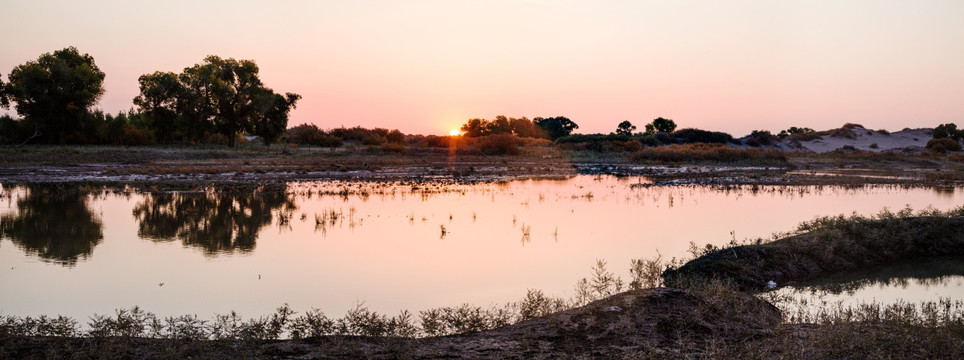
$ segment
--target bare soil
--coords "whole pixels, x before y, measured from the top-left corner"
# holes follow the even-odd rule
[[[20,148],[0,148],[0,183],[83,182],[182,186],[228,184],[253,184],[324,180],[496,182],[527,178],[557,178],[583,174],[609,174],[619,176],[646,176],[653,180],[653,185],[833,185],[900,184],[916,186],[952,186],[964,184],[964,163],[947,160],[948,156],[912,154],[787,153],[786,163],[769,166],[736,162],[660,163],[632,162],[626,154],[614,153],[571,152],[550,147],[527,147],[519,156],[490,156],[474,153],[451,153],[445,149],[410,149],[403,153],[387,153],[380,150],[363,148],[321,149],[292,149],[253,147],[239,149],[192,147],[55,147],[35,146]]]

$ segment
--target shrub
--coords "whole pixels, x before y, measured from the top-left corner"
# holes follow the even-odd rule
[[[479,137],[477,143],[480,150],[487,155],[519,155],[521,151],[516,141],[517,140],[515,136],[507,134],[498,134]]]
[[[744,142],[745,144],[753,147],[768,146],[773,145],[779,141],[779,139],[768,131],[763,131],[755,130],[749,135],[748,135]]]
[[[675,138],[677,143],[719,143],[723,144],[734,141],[734,138],[729,134],[721,132],[716,132],[698,129],[689,128],[678,130],[672,133],[672,137]]]
[[[137,128],[128,126],[124,128],[124,135],[121,141],[122,145],[134,146],[139,145],[148,145],[154,143],[153,138],[149,130],[145,129]]]
[[[948,137],[943,137],[941,138],[934,138],[928,141],[926,147],[932,151],[938,153],[945,153],[948,151],[960,151],[962,148],[960,143],[952,138]]]
[[[381,144],[380,149],[385,152],[398,153],[404,153],[406,150],[405,144],[397,142],[388,142]]]

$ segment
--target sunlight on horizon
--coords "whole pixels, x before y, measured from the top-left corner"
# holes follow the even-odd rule
[[[873,129],[917,128],[964,120],[964,109],[958,105],[964,88],[964,27],[964,1],[905,2],[896,0],[835,2],[792,1],[672,2],[643,1],[600,3],[530,1],[456,2],[290,2],[275,4],[207,2],[120,3],[97,0],[83,3],[14,1],[3,4],[7,21],[0,22],[0,32],[20,35],[6,42],[0,56],[0,75],[5,81],[13,67],[70,45],[92,56],[106,75],[106,93],[96,107],[111,113],[129,109],[138,91],[137,77],[157,71],[180,71],[211,55],[256,61],[265,84],[276,91],[302,94],[288,126],[312,123],[324,129],[353,126],[395,128],[407,133],[433,134],[444,130],[426,119],[456,119],[460,123],[471,118],[565,116],[579,124],[578,133],[609,133],[624,119],[640,126],[659,116],[673,119],[681,126],[746,135],[752,130],[778,131],[794,125],[827,130],[852,121]]]

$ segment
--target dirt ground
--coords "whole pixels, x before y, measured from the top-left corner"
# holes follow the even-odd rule
[[[557,178],[583,174],[609,174],[619,176],[648,176],[655,185],[829,185],[900,184],[915,186],[951,186],[964,184],[964,163],[952,161],[946,156],[922,154],[898,155],[830,153],[787,153],[787,162],[762,166],[751,162],[643,163],[630,161],[626,154],[612,153],[573,152],[544,147],[528,148],[519,156],[493,156],[451,153],[444,149],[411,149],[403,153],[386,153],[379,150],[343,148],[334,150],[318,148],[294,149],[251,147],[242,149],[173,147],[27,147],[0,149],[0,184],[52,182],[137,183],[180,186],[299,181],[333,180],[493,182],[527,178]]]

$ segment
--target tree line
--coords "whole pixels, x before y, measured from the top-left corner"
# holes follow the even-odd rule
[[[180,143],[223,142],[233,147],[241,133],[259,136],[267,145],[279,140],[287,130],[288,115],[302,96],[292,93],[278,94],[261,82],[257,65],[251,60],[224,59],[217,56],[208,56],[201,63],[185,68],[181,73],[156,72],[139,76],[140,93],[133,101],[139,111],[131,111],[114,116],[90,109],[104,94],[103,83],[105,76],[90,55],[81,53],[73,46],[49,53],[17,66],[9,73],[7,83],[0,79],[0,106],[9,109],[12,105],[21,118],[0,117],[0,134],[6,142],[61,144],[88,144],[136,142],[143,143]]]

